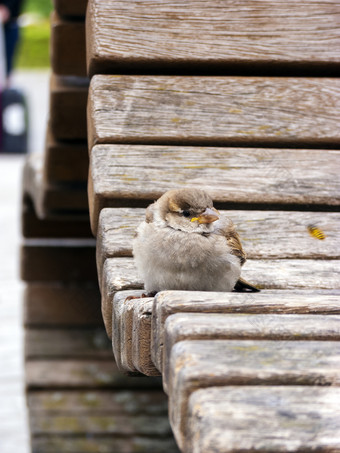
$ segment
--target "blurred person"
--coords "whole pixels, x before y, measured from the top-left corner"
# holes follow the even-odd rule
[[[5,42],[6,64],[6,76],[7,78],[6,83],[7,87],[9,85],[10,77],[13,67],[13,61],[15,53],[16,46],[19,38],[19,32],[18,17],[20,13],[23,1],[24,0],[0,0],[0,21],[3,25]]]

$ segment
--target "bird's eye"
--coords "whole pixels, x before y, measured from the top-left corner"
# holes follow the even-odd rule
[[[190,216],[190,212],[188,210],[184,210],[182,213],[184,217],[189,217]]]

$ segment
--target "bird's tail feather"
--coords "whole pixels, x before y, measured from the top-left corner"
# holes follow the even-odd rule
[[[260,290],[253,285],[248,282],[244,279],[240,277],[236,283],[234,289],[235,292],[259,292]]]

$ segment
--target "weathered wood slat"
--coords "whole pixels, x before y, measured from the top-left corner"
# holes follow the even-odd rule
[[[90,413],[84,416],[80,415],[64,415],[30,414],[30,428],[33,435],[50,434],[63,436],[68,435],[96,435],[101,434],[127,436],[170,437],[171,431],[167,415],[160,416],[144,415],[131,416],[102,414],[92,415]]]
[[[50,218],[40,219],[36,215],[33,203],[28,195],[24,195],[22,205],[22,210],[21,225],[23,237],[28,238],[92,238],[93,236],[90,228],[89,217],[85,215],[73,216],[72,221],[67,214],[65,218],[62,216]]]
[[[112,340],[113,350],[117,366],[124,373],[130,375],[139,375],[140,373],[152,376],[160,376],[160,372],[156,369],[151,360],[151,352],[150,348],[151,338],[151,314],[153,298],[137,299],[126,300],[129,294],[135,297],[136,293],[132,291],[123,291],[117,293],[114,297],[113,301],[112,322]]]
[[[69,284],[55,283],[51,284],[33,283],[26,285],[24,296],[24,322],[26,327],[31,327],[35,328],[39,327],[52,328],[102,327],[103,323],[100,306],[100,293],[97,285],[91,282],[78,284],[74,283]]]
[[[26,360],[30,359],[53,358],[66,359],[66,358],[99,359],[108,359],[112,358],[112,348],[111,343],[108,339],[104,328],[98,329],[43,329],[26,329],[25,334],[25,356]]]
[[[92,239],[54,239],[26,239],[21,249],[21,278],[25,281],[29,282],[38,281],[62,281],[66,282],[81,281],[88,281],[97,282],[97,275],[95,261],[95,241]]]
[[[169,189],[199,186],[209,192],[219,208],[228,209],[241,207],[279,210],[293,207],[300,210],[338,209],[340,188],[338,175],[339,171],[339,150],[303,150],[275,149],[181,147],[125,145],[99,145],[92,148],[89,178],[89,200],[92,229],[96,235],[99,214],[102,208],[134,205],[145,206],[159,197]],[[115,120],[110,121],[111,128]]]
[[[340,222],[340,213],[284,211],[246,211],[232,210],[230,211],[220,211],[222,215],[230,217],[236,226],[241,238],[243,247],[249,259],[258,259],[303,258],[313,259],[340,258],[340,234],[338,226]],[[137,226],[145,217],[145,210],[140,208],[105,208],[100,212],[97,236],[96,251],[99,282],[101,282],[102,268],[106,258],[122,256],[132,256],[132,242]],[[326,234],[326,240],[317,240],[309,234],[307,227],[312,224],[316,225]]]
[[[87,5],[87,0],[74,0],[71,2],[68,0],[53,0],[54,6],[57,13],[61,16],[68,17],[73,17],[71,18],[78,17],[85,18],[86,9]]]
[[[231,385],[307,385],[311,386],[320,385],[340,386],[340,343],[331,341],[288,341],[283,344],[276,341],[224,340],[181,341],[173,346],[171,354],[169,372],[169,415],[172,428],[179,447],[183,447],[188,430],[188,400],[192,392],[204,387],[209,387]]]
[[[163,387],[167,392],[168,384],[166,377],[169,373],[169,360],[172,348],[177,342],[185,340],[210,340],[237,339],[276,340],[284,346],[287,341],[310,340],[324,340],[340,341],[340,316],[324,315],[261,314],[218,314],[196,313],[178,313],[167,318],[164,329],[165,333],[161,368],[163,376]]]
[[[59,435],[34,437],[31,441],[32,447],[35,453],[58,453],[62,452],[75,453],[83,452],[90,453],[110,453],[114,452],[125,453],[130,453],[137,450],[140,453],[178,453],[179,451],[173,438],[167,439],[163,439],[143,437],[118,438],[117,436],[97,436],[90,438],[88,436],[66,437],[62,437]]]
[[[133,313],[132,352],[132,361],[137,370],[138,370],[143,374],[150,376],[156,376],[160,374],[159,369],[158,371],[151,359],[151,319],[153,303],[153,299],[149,300],[143,299],[140,303],[135,304]]]
[[[177,291],[168,291],[160,293],[155,297],[152,315],[151,357],[153,362],[159,370],[162,370],[162,359],[165,342],[165,323],[168,317],[177,313],[236,313],[267,314],[269,320],[275,314],[340,314],[340,306],[339,302],[340,290],[286,290],[280,291],[266,290],[256,294],[236,293],[183,292]]]
[[[200,0],[190,1],[190,9],[186,2],[181,0],[161,2],[147,1],[105,1],[95,0],[90,3],[87,36],[89,44],[87,56],[90,73],[110,73],[125,72],[131,70],[137,72],[202,71],[211,72],[219,70],[229,71],[246,67],[249,71],[259,66],[270,70],[271,66],[278,67],[282,70],[286,65],[296,67],[332,66],[339,62],[340,37],[338,32],[339,16],[339,9],[336,1],[325,2],[307,1],[302,2],[260,1],[243,1],[236,3],[222,3],[217,0],[206,2]]]
[[[119,388],[126,389],[161,388],[161,381],[159,378],[147,377],[141,377],[137,379],[124,376],[118,369],[112,358],[109,360],[63,360],[58,359],[52,360],[34,360],[26,362],[26,386],[28,390],[41,389],[63,389],[66,387],[71,390],[74,389],[94,388],[98,389]]]
[[[96,144],[115,143],[197,145],[243,145],[260,146],[264,144],[279,146],[314,146],[337,145],[340,137],[339,127],[340,79],[330,78],[240,77],[216,77],[146,76],[113,76],[97,75],[92,78],[89,91],[88,126],[89,147]]]
[[[87,76],[86,64],[85,33],[85,25],[83,21],[71,21],[61,17],[55,12],[51,15],[51,43],[50,47],[51,51],[51,66],[54,73],[60,75],[82,76],[83,77]]]
[[[311,290],[316,289],[332,289],[339,288],[339,269],[340,265],[339,260],[283,260],[248,260],[244,266],[242,273],[243,277],[257,286],[262,289],[307,289]],[[119,258],[110,258],[105,261],[101,286],[102,302],[102,309],[103,317],[108,335],[112,336],[112,309],[113,297],[117,291],[129,290],[142,288],[143,284],[141,280],[138,276],[132,258],[124,257]],[[224,293],[227,298],[237,296],[233,293],[229,294]],[[251,299],[258,296],[250,295]],[[248,297],[244,293],[241,297]]]
[[[87,412],[106,414],[139,415],[163,415],[167,414],[167,398],[163,391],[159,390],[152,391],[144,390],[139,391],[137,390],[94,390],[88,391],[76,390],[72,391],[68,390],[48,391],[33,391],[28,393],[27,397],[28,407],[31,412],[36,414],[48,411],[49,414],[71,414],[78,413],[83,414]]]
[[[23,173],[23,185],[24,197],[26,193],[32,199],[36,213],[39,218],[56,217],[60,216],[62,213],[75,216],[79,215],[87,216],[88,210],[87,192],[85,186],[77,187],[71,187],[67,185],[51,184],[47,183],[43,178],[44,166],[44,155],[39,153],[30,153],[26,160]]]
[[[339,414],[340,398],[340,388],[308,387],[304,386],[274,387],[246,387],[229,387],[211,388],[197,391],[192,394],[189,401],[188,418],[189,426],[185,452],[206,453],[236,453],[274,451],[304,452],[321,451],[338,451],[340,447],[340,418]]]
[[[86,140],[87,136],[87,124],[86,113],[89,83],[88,79],[84,78],[68,76],[61,77],[52,74],[50,81],[50,126],[53,136],[58,140]]]
[[[85,141],[82,143],[75,143],[55,140],[49,129],[46,136],[45,155],[44,178],[48,183],[81,183],[87,182],[88,174],[88,165],[89,161],[87,144]]]

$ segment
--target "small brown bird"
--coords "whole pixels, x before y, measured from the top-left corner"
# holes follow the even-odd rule
[[[144,282],[146,292],[151,295],[163,290],[182,290],[213,291],[226,292],[235,289],[257,291],[257,289],[240,278],[241,268],[246,259],[237,233],[231,220],[222,216],[213,206],[212,200],[206,192],[199,189],[185,189],[171,190],[162,195],[159,199],[147,208],[145,220],[139,226],[133,244],[133,253],[138,271]]]

